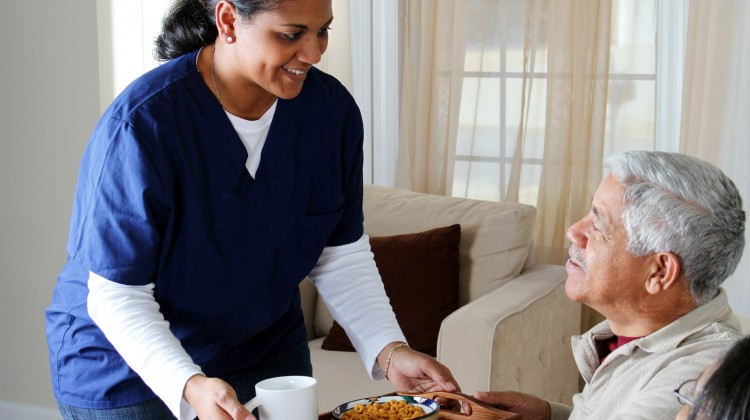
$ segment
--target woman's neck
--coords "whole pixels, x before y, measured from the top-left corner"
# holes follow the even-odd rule
[[[223,73],[219,58],[216,53],[215,45],[210,45],[202,49],[197,60],[198,69],[204,81],[224,110],[238,117],[252,121],[260,119],[278,98],[256,85],[244,82]]]

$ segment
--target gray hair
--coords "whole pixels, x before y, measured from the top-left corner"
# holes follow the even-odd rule
[[[735,271],[743,252],[745,214],[742,208],[742,199],[734,183],[720,170],[707,162],[683,154],[660,152],[632,151],[613,155],[607,159],[606,166],[625,188],[625,208],[622,217],[628,240],[627,251],[636,256],[643,256],[658,252],[672,252],[679,258],[683,275],[697,304],[702,305],[715,297],[723,281]]]

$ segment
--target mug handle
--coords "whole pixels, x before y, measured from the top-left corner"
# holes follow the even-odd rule
[[[251,412],[262,404],[262,395],[258,395],[243,405],[248,409]]]

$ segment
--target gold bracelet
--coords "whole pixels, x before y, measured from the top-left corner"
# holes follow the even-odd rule
[[[388,376],[388,372],[390,367],[392,358],[395,352],[400,348],[404,347],[408,347],[408,343],[401,343],[397,345],[391,350],[387,359],[385,370],[385,376],[386,380],[389,380]]]

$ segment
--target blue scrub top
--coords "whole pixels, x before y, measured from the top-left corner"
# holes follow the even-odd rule
[[[51,371],[56,398],[62,403],[87,408],[114,408],[156,397],[135,372],[131,370],[89,317],[86,305],[88,270],[123,285],[155,284],[155,297],[170,327],[197,365],[210,377],[249,368],[270,354],[287,350],[307,340],[297,286],[316,263],[324,247],[351,243],[362,237],[362,152],[363,130],[360,112],[350,94],[336,79],[314,68],[309,72],[300,94],[292,100],[279,99],[255,178],[246,171],[247,152],[223,110],[196,69],[197,51],[168,62],[139,78],[114,100],[98,123],[82,159],[74,201],[68,246],[68,261],[62,270],[46,315]]]

